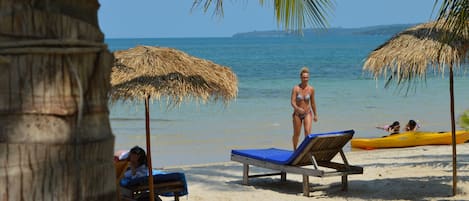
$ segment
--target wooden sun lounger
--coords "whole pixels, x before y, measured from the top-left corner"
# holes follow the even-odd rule
[[[134,201],[149,200],[149,187],[147,183],[145,183],[148,179],[140,179],[144,183],[138,183],[137,185],[123,186],[120,185],[120,181],[123,177],[125,171],[128,166],[128,161],[119,161],[115,163],[116,173],[116,179],[117,191],[118,195],[116,199],[126,201]],[[172,173],[154,175],[154,182],[153,187],[155,195],[173,194],[175,201],[179,201],[179,196],[187,194],[187,186],[184,173],[178,173],[174,172]]]
[[[167,193],[174,193],[174,199],[175,201],[179,201],[179,196],[178,192],[180,192],[184,191],[184,182],[182,181],[167,181],[169,182],[155,183],[154,186],[154,194],[159,195]],[[134,201],[141,200],[142,197],[147,197],[148,199],[149,190],[149,186],[147,185],[140,185],[142,186],[126,187],[120,187],[121,197],[122,200],[127,201]]]
[[[300,174],[303,175],[303,195],[308,197],[310,192],[320,188],[310,188],[309,183],[309,176],[321,177],[338,176],[342,176],[342,190],[346,191],[348,187],[348,175],[355,174],[363,174],[363,168],[358,166],[353,166],[349,164],[343,151],[345,145],[353,136],[354,130],[322,134],[312,134],[306,138],[295,152],[285,150],[275,149],[241,150],[233,150],[231,156],[231,160],[243,163],[243,184],[247,185],[249,178],[261,177],[266,176],[281,175],[281,181],[286,181],[286,173]],[[249,175],[249,165],[280,171],[279,173],[274,173],[253,175]],[[331,161],[337,154],[340,154],[343,163],[337,163]],[[289,155],[288,159],[275,159],[279,155]]]

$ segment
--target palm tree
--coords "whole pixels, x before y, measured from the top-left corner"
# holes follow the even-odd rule
[[[5,200],[116,200],[116,192],[114,168],[112,161],[114,138],[109,124],[107,101],[112,56],[104,43],[104,37],[99,27],[97,16],[99,5],[98,0],[62,0],[40,1],[0,0],[0,25],[0,68],[2,72],[0,76],[0,162],[0,197]],[[323,12],[332,7],[328,0],[276,0],[274,6],[278,23],[287,29],[302,30],[308,23],[326,25]],[[218,10],[222,8],[222,0],[216,2]],[[213,1],[207,0],[203,5],[211,5]],[[201,1],[195,0],[194,5],[198,5]]]
[[[22,1],[0,0],[0,16],[0,64],[1,68],[0,91],[0,170],[0,195],[3,200],[110,200],[115,199],[115,185],[112,160],[114,141],[108,118],[107,93],[109,86],[109,76],[112,57],[103,41],[104,37],[98,26],[97,13],[99,6],[97,0],[75,1]]]

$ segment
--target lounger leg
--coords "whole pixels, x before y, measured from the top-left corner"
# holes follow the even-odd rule
[[[175,195],[175,201],[179,201],[179,195]]]
[[[348,175],[343,175],[342,178],[342,191],[347,191],[348,189]]]
[[[310,190],[309,185],[309,179],[308,175],[303,175],[303,195],[309,197]]]
[[[281,172],[281,181],[284,182],[286,181],[286,172]]]
[[[248,185],[249,171],[249,165],[247,164],[243,164],[243,183],[244,185]]]

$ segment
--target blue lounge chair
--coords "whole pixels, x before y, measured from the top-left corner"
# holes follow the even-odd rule
[[[175,200],[178,201],[180,196],[188,195],[187,184],[185,177],[185,174],[180,172],[172,172],[168,173],[163,171],[153,170],[154,189],[155,195],[169,196],[174,197]],[[120,189],[122,196],[121,195],[122,200],[148,200],[149,194],[148,177],[139,177],[141,178],[132,179],[124,178],[120,180]]]
[[[342,176],[342,190],[347,190],[348,175],[353,174],[363,174],[363,168],[358,166],[350,166],[342,149],[349,140],[353,137],[354,131],[352,130],[343,131],[318,134],[311,134],[305,138],[296,151],[285,150],[273,148],[265,149],[232,150],[231,155],[231,160],[243,163],[243,184],[247,185],[249,178],[266,176],[281,175],[281,181],[286,181],[286,173],[303,174],[303,196],[309,196],[310,191],[316,188],[309,188],[309,176],[323,177],[332,176]],[[249,165],[280,171],[280,173],[276,173],[255,175],[249,175]],[[343,163],[338,163],[330,161],[339,153],[342,159]]]

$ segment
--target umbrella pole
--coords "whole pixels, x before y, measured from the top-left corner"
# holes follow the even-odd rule
[[[454,88],[453,73],[453,69],[451,65],[449,69],[450,71],[450,76],[449,74],[450,80],[450,106],[451,122],[452,142],[452,153],[453,173],[453,195],[454,197],[457,193],[457,165],[456,156],[457,158],[456,149],[456,145],[455,124],[454,105]]]
[[[153,180],[152,169],[151,154],[150,133],[150,124],[149,119],[150,121],[149,110],[149,100],[150,96],[146,96],[145,101],[145,109],[146,137],[147,160],[147,164],[149,175],[148,180],[150,195],[149,193],[150,201],[154,201],[155,200],[154,197]]]

